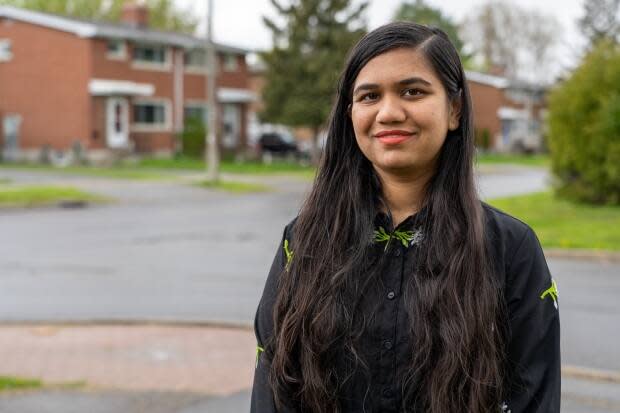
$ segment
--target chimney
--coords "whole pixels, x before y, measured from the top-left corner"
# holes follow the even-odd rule
[[[137,28],[144,28],[148,27],[148,7],[142,2],[134,1],[130,0],[125,2],[122,9],[121,20],[124,23]]]

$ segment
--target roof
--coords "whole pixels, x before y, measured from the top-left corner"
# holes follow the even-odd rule
[[[492,86],[499,89],[503,89],[508,87],[510,82],[507,78],[499,76],[491,75],[483,73],[470,71],[466,71],[466,76],[467,80],[486,85]]]
[[[206,39],[181,33],[161,31],[152,29],[135,27],[127,24],[82,19],[35,11],[9,6],[0,6],[0,16],[74,34],[84,38],[100,38],[123,39],[149,43],[161,44],[181,47],[186,49],[201,48],[205,47]],[[218,51],[237,54],[245,54],[250,51],[242,48],[220,44],[215,44]]]

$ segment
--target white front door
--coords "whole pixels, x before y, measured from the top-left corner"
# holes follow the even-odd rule
[[[239,140],[241,128],[241,114],[239,106],[236,104],[223,104],[223,136],[222,143],[225,148],[229,149],[233,149],[237,147]]]
[[[128,105],[127,99],[118,97],[111,97],[107,99],[106,112],[106,138],[108,147],[113,148],[120,148],[127,147],[129,143],[128,140],[129,120]]]

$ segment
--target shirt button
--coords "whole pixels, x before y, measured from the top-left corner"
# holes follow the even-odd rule
[[[392,396],[392,391],[389,389],[384,389],[382,393],[385,398],[391,398]]]
[[[385,349],[389,350],[391,349],[393,345],[391,341],[387,340],[383,343]]]
[[[390,291],[389,293],[388,291],[387,298],[390,300],[394,299],[395,295],[396,294],[392,291]]]
[[[394,251],[394,256],[399,257],[401,254],[401,249],[399,248]]]

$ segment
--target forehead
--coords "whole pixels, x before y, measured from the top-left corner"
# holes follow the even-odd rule
[[[404,79],[414,77],[419,77],[436,86],[442,85],[436,73],[422,52],[411,48],[398,48],[386,52],[374,57],[363,66],[354,82],[354,87],[363,83],[382,84],[396,83]]]

